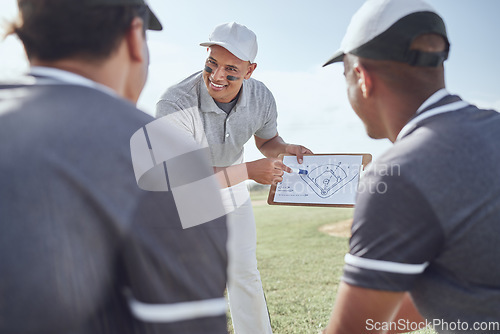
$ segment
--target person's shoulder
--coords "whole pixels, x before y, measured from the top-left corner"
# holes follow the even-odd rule
[[[271,105],[275,104],[275,100],[273,95],[269,88],[262,82],[254,78],[250,78],[244,81],[243,92],[247,97],[249,99],[254,99],[260,103],[264,105]]]
[[[249,90],[265,93],[270,94],[272,94],[270,90],[263,82],[258,80],[254,78],[250,78],[246,80],[244,84],[248,87]]]
[[[190,100],[194,98],[197,99],[199,94],[199,86],[202,79],[201,70],[189,76],[178,83],[172,86],[170,86],[160,98],[160,100],[168,101],[174,103],[178,103],[183,100]]]
[[[7,79],[0,79],[0,89],[3,90],[15,88],[19,88],[25,86],[31,86],[35,84],[37,80],[33,77],[29,76],[19,76],[17,77],[6,80]]]
[[[62,92],[67,92],[67,99],[77,98],[81,101],[86,100],[92,101],[91,105],[101,109],[105,109],[110,113],[119,115],[123,118],[124,116],[129,114],[135,118],[147,120],[155,119],[152,116],[148,115],[143,111],[137,108],[135,104],[113,92],[108,92],[90,87],[70,85],[65,85],[57,90],[61,89],[59,95],[66,95]],[[81,103],[77,106],[81,108],[86,108],[85,104]]]
[[[453,158],[458,159],[462,159],[465,154],[475,154],[480,152],[492,142],[498,142],[500,139],[500,132],[497,130],[500,125],[500,115],[496,110],[478,108],[474,105],[470,104],[462,108],[430,117],[420,122],[416,128],[401,140],[397,141],[395,146],[401,153],[408,152],[412,152],[411,158],[415,160],[420,156],[424,156],[435,164],[440,161],[445,162],[440,157],[446,155],[447,157],[446,161],[451,161]]]
[[[31,104],[37,104],[44,100],[55,108],[66,108],[68,117],[76,116],[92,118],[93,117],[97,120],[94,124],[105,126],[114,123],[119,119],[120,124],[128,123],[131,127],[142,126],[155,119],[138,108],[131,102],[111,91],[106,91],[92,87],[77,85],[46,84],[40,85],[36,84],[34,85],[25,85],[20,87],[28,88],[26,90],[24,101],[30,101]],[[72,106],[69,110],[66,106]]]

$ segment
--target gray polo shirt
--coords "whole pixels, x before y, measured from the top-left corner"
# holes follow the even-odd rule
[[[202,72],[197,72],[176,85],[169,88],[163,95],[157,104],[156,117],[169,117],[172,124],[189,133],[193,136],[198,144],[210,148],[213,166],[224,167],[243,162],[244,145],[253,135],[265,139],[270,139],[277,134],[277,112],[276,105],[273,95],[263,83],[251,78],[244,81],[239,99],[232,111],[228,114],[219,108],[208,92],[202,77]]]

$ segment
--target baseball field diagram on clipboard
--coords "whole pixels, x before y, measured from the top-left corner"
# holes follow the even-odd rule
[[[372,158],[371,154],[325,154],[305,155],[302,164],[298,164],[296,156],[288,155],[279,155],[285,165],[293,169],[293,173],[284,173],[282,182],[271,186],[268,199],[268,204],[273,205],[316,206],[349,207],[354,207],[361,172],[366,165],[371,162]]]

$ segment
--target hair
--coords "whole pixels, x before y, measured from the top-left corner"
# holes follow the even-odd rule
[[[413,95],[420,93],[425,95],[439,87],[444,87],[444,69],[443,64],[436,67],[412,66],[408,64],[394,61],[382,61],[363,58],[359,58],[360,63],[369,71],[373,72],[390,87],[396,92],[400,94]],[[445,50],[447,46],[447,42],[443,36],[431,33],[421,35],[414,39],[410,47],[411,50],[417,50],[427,52],[440,52]]]
[[[146,5],[102,6],[88,6],[84,0],[19,0],[20,21],[12,24],[9,32],[17,34],[24,45],[28,59],[35,58],[46,61],[54,61],[67,58],[77,57],[97,61],[109,57],[117,48],[123,37],[130,27],[132,20],[136,17],[141,17],[147,26],[148,13]]]

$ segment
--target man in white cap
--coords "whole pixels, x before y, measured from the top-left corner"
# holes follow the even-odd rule
[[[500,306],[500,254],[497,247],[500,242],[500,195],[499,170],[500,114],[493,110],[481,110],[445,90],[443,62],[448,58],[449,44],[444,22],[431,6],[420,0],[368,0],[353,17],[339,51],[324,65],[343,60],[349,99],[353,108],[364,123],[369,137],[390,139],[395,145],[371,166],[363,178],[354,216],[349,254],[345,257],[344,272],[331,318],[325,333],[365,333],[410,332],[431,324],[438,333],[496,333],[500,331],[498,317]]]
[[[256,68],[257,42],[255,34],[245,26],[234,22],[217,26],[210,36],[209,41],[200,45],[210,48],[203,72],[197,72],[178,84],[168,89],[157,104],[157,117],[170,117],[170,122],[192,135],[201,146],[209,147],[214,168],[220,175],[226,189],[226,205],[231,212],[228,218],[229,239],[228,243],[229,257],[229,275],[228,290],[231,313],[235,330],[238,334],[271,333],[270,323],[255,254],[256,248],[256,233],[254,217],[246,185],[242,182],[248,179],[264,184],[281,182],[284,171],[291,172],[289,168],[276,158],[280,153],[295,154],[300,164],[304,154],[313,153],[303,146],[284,143],[277,130],[277,112],[274,97],[264,84],[250,77]],[[243,146],[254,135],[256,145],[266,158],[251,162],[243,163]]]

